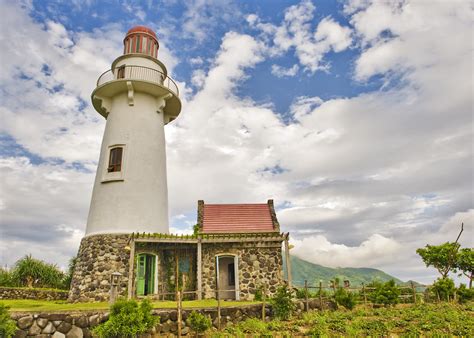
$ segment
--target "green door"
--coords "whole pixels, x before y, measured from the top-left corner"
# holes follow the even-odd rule
[[[156,256],[148,254],[140,254],[137,258],[137,295],[142,296],[146,295],[153,294],[155,289],[155,276]]]

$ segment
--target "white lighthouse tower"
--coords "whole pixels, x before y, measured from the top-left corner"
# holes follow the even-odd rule
[[[165,233],[169,232],[168,219],[168,206],[166,160],[164,126],[179,115],[181,107],[181,103],[178,97],[178,89],[173,80],[168,77],[165,65],[158,60],[159,43],[153,30],[143,26],[137,26],[128,31],[124,40],[124,53],[113,62],[110,70],[102,74],[97,81],[97,86],[92,95],[93,106],[107,120],[101,148],[100,158],[95,181],[87,224],[86,235],[141,232],[156,232]]]
[[[179,115],[181,108],[178,89],[174,81],[168,77],[167,70],[164,64],[158,60],[159,42],[153,30],[143,26],[136,26],[128,31],[124,40],[124,53],[113,62],[111,68],[100,76],[95,89],[92,94],[92,103],[97,112],[107,119],[92,196],[85,235],[81,242],[72,279],[69,297],[69,301],[93,301],[106,300],[109,296],[111,275],[121,275],[120,283],[122,292],[126,289],[128,280],[131,276],[129,261],[135,257],[127,250],[130,239],[130,234],[139,232],[156,233],[169,233],[166,161],[164,126]]]

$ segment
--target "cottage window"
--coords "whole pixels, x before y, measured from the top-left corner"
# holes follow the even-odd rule
[[[122,168],[122,160],[123,148],[121,147],[115,147],[110,150],[108,172],[120,172]]]

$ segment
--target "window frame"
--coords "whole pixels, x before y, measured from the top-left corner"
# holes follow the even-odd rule
[[[103,161],[102,177],[101,182],[104,183],[116,181],[124,181],[125,176],[127,153],[127,146],[124,144],[114,144],[107,146],[105,157]],[[122,150],[121,158],[121,162],[119,166],[119,170],[112,171],[112,170],[109,171],[111,165],[112,157],[112,151],[117,148],[121,148]],[[114,164],[115,168],[119,165]]]

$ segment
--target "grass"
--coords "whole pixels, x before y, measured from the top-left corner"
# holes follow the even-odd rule
[[[76,311],[99,310],[105,310],[109,308],[108,302],[75,303],[68,303],[64,301],[25,300],[1,300],[0,303],[1,303],[10,308],[10,311],[26,312],[32,311],[36,312],[47,311]],[[215,307],[217,306],[217,300],[212,299],[203,300],[183,301],[183,308],[192,308]],[[172,301],[156,301],[152,303],[154,309],[161,309],[176,308],[176,302]],[[222,307],[226,307],[248,305],[257,304],[260,302],[240,301],[224,301],[220,303]]]
[[[336,311],[311,311],[292,318],[288,321],[279,321],[263,322],[257,319],[249,319],[238,324],[227,327],[223,333],[216,333],[215,337],[241,337],[251,333],[253,337],[267,337],[271,336],[286,337],[304,336],[321,337],[362,336],[379,337],[386,336],[407,337],[430,336],[455,336],[474,337],[474,304],[460,305],[448,303],[433,304],[405,305],[387,308],[380,308],[376,309],[360,306],[353,310],[346,310],[342,308]]]

